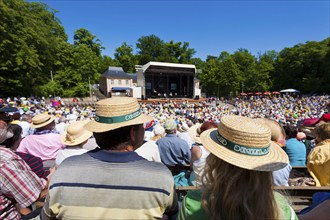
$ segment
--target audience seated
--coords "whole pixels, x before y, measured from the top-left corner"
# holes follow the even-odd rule
[[[31,205],[39,198],[41,194],[43,189],[46,188],[47,181],[37,176],[24,161],[23,159],[14,153],[9,149],[1,146],[2,142],[8,138],[10,138],[14,135],[9,131],[7,129],[7,125],[4,121],[0,121],[0,202],[0,216],[2,220],[17,220],[21,219],[21,210],[27,211],[25,209]],[[29,210],[23,214],[29,214],[30,210]]]
[[[262,123],[268,127],[270,129],[271,133],[271,140],[277,144],[281,147],[284,147],[286,143],[286,136],[285,132],[283,128],[277,121],[270,119],[263,118],[261,119],[256,119],[258,123],[259,122]],[[277,170],[276,170],[272,172],[273,178],[273,184],[276,186],[289,186],[289,178],[292,168],[290,164],[287,164],[284,168]]]
[[[21,121],[17,124],[22,127],[22,138],[26,137],[26,136],[31,134],[33,133],[33,129],[31,129],[30,125],[32,121],[32,116],[30,115],[24,114],[23,116],[22,114]]]
[[[165,165],[169,166],[182,165],[189,164],[189,163],[191,159],[191,154],[190,149],[187,143],[176,135],[177,127],[177,123],[172,119],[168,119],[165,123],[165,128],[166,136],[158,140],[157,140],[156,144],[158,145],[160,153],[161,160]]]
[[[87,150],[83,148],[83,147],[87,142],[89,138],[93,135],[92,132],[88,131],[84,129],[84,125],[88,122],[86,121],[75,121],[70,124],[67,129],[61,136],[61,141],[65,146],[65,148],[59,150],[57,156],[56,155],[55,166],[58,167],[62,162],[62,161],[69,157],[76,155],[80,155],[87,152]]]
[[[64,219],[161,219],[163,214],[172,215],[177,212],[177,198],[174,188],[173,176],[163,164],[146,160],[133,151],[142,145],[144,137],[144,129],[143,124],[151,120],[151,117],[141,113],[140,106],[135,98],[125,97],[114,97],[96,102],[96,111],[97,115],[95,121],[91,121],[84,127],[93,133],[99,147],[84,154],[70,157],[63,161],[52,178],[49,191],[41,214],[42,220],[59,218]]]
[[[178,137],[187,142],[187,143],[189,147],[190,148],[191,148],[194,142],[193,141],[189,133],[188,134],[189,126],[185,123],[186,122],[182,123],[181,128],[181,133],[178,134]]]
[[[31,127],[36,129],[35,134],[26,136],[21,142],[17,150],[18,152],[27,153],[41,158],[44,161],[42,162],[49,161],[51,162],[48,167],[52,167],[54,163],[50,161],[52,161],[56,158],[58,151],[64,147],[60,140],[60,136],[55,129],[55,117],[47,114],[40,114],[32,118],[32,122]]]
[[[315,131],[316,135],[316,140],[317,144],[315,148],[311,151],[308,157],[307,167],[309,171],[311,176],[313,177],[316,182],[317,187],[318,186],[330,186],[330,123],[326,123],[319,126],[317,126]]]
[[[42,160],[38,157],[34,156],[33,155],[20,152],[15,152],[22,138],[21,137],[22,129],[19,125],[15,124],[12,124],[8,126],[8,131],[12,132],[13,134],[14,135],[3,142],[3,145],[10,149],[18,155],[28,164],[31,169],[38,177],[46,179],[49,174],[49,170],[44,169]]]
[[[285,131],[287,138],[286,144],[284,148],[285,152],[288,154],[291,166],[306,166],[306,148],[303,142],[299,141],[297,138],[298,129],[294,126],[285,126]]]
[[[190,181],[193,185],[200,186],[202,185],[202,182],[201,177],[203,173],[205,165],[205,161],[208,155],[209,155],[209,151],[206,150],[201,143],[200,138],[199,139],[200,134],[206,130],[213,128],[217,128],[217,126],[214,122],[210,121],[208,121],[203,123],[199,129],[197,129],[197,135],[195,138],[195,143],[191,149],[191,159],[192,171],[190,177]]]
[[[210,155],[206,158],[206,165],[204,174],[202,178],[203,182],[203,191],[189,191],[182,204],[178,218],[179,220],[188,219],[209,219],[213,220],[226,219],[297,219],[297,217],[284,196],[277,192],[273,192],[272,185],[272,171],[280,169],[286,166],[289,161],[287,155],[278,145],[271,141],[271,136],[268,128],[252,119],[240,116],[224,116],[221,119],[218,129],[210,129],[201,133],[201,140],[204,147],[210,151]]]
[[[159,124],[158,124],[154,126],[153,130],[154,136],[150,137],[148,142],[147,140],[142,146],[135,150],[136,153],[142,157],[150,161],[161,162],[160,154],[158,146],[156,143],[156,141],[165,136],[165,129]]]

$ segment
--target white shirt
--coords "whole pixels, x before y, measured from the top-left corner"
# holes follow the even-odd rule
[[[137,149],[135,151],[137,154],[146,159],[150,161],[161,162],[160,153],[159,154],[159,149],[155,141],[151,140],[150,140],[146,142],[141,146]]]
[[[187,142],[187,143],[190,149],[192,146],[192,145],[194,142],[188,132],[180,132],[182,133],[178,133],[178,137],[182,139]]]
[[[60,150],[57,155],[55,161],[56,167],[60,165],[66,158],[77,155],[80,155],[87,152],[87,150],[80,147],[67,147],[65,148]]]
[[[22,138],[27,136],[28,134],[29,136],[30,124],[30,123],[26,121],[21,121],[17,124],[22,128],[22,132],[21,136]]]
[[[60,123],[56,125],[56,130],[60,133],[58,134],[63,134],[66,128],[67,124],[63,122]]]

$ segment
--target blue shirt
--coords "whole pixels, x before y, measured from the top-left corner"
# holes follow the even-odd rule
[[[279,170],[274,171],[272,172],[273,178],[273,184],[276,186],[289,186],[288,182],[290,173],[292,169],[291,165],[289,163],[287,166]]]
[[[174,134],[167,134],[166,136],[160,139],[156,142],[159,148],[161,160],[165,165],[173,166],[174,165],[181,165],[188,164],[190,163],[191,155],[190,149],[186,141],[183,140],[176,135]]]
[[[306,148],[304,144],[296,139],[297,138],[291,138],[286,141],[286,146],[284,149],[288,155],[291,167],[292,166],[306,166]]]

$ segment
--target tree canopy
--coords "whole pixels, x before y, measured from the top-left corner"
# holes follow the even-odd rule
[[[103,47],[101,41],[91,32],[83,27],[74,31],[73,44],[69,43],[63,27],[56,15],[56,10],[43,3],[20,0],[8,0],[0,2],[0,96],[13,96],[20,95],[24,96],[35,95],[86,96],[89,92],[89,82],[97,83],[102,73],[110,66],[119,66],[129,73],[135,73],[135,65],[143,65],[151,61],[193,64],[200,70],[196,76],[200,79],[202,90],[208,95],[220,96],[235,95],[243,91],[248,92],[279,90],[286,88],[294,88],[306,93],[330,93],[330,37],[319,42],[315,41],[300,43],[290,48],[285,48],[281,51],[270,50],[256,56],[252,54],[246,48],[239,48],[232,54],[225,51],[219,51],[219,55],[209,54],[205,61],[195,56],[196,50],[190,47],[190,42],[178,42],[174,40],[167,42],[155,35],[141,36],[136,42],[135,48],[125,42],[116,49],[112,57],[102,54]]]

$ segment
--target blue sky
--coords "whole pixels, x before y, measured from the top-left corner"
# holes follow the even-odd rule
[[[223,50],[232,53],[241,48],[245,48],[255,55],[270,50],[280,51],[286,47],[291,47],[299,43],[304,43],[308,41],[320,41],[330,36],[330,7],[329,0],[298,1],[294,0],[286,1],[282,0],[274,1],[261,0],[257,1],[215,1],[197,1],[179,0],[155,1],[124,0],[120,1],[104,0],[100,1],[86,0],[46,0],[42,1],[58,11],[57,15],[65,29],[72,44],[74,31],[80,28],[86,28],[100,39],[105,49],[102,54],[113,57],[114,51],[125,42],[135,50],[137,40],[142,36],[155,35],[166,42],[173,40],[177,42],[190,42],[190,47],[197,51],[194,57],[198,57],[204,60],[209,55],[218,56]]]

